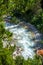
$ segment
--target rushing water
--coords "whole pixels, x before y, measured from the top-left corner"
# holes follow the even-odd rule
[[[22,49],[23,47],[23,51],[21,51],[21,54],[26,60],[29,56],[29,58],[33,58],[34,54],[35,55],[33,47],[35,43],[32,39],[33,37],[32,36],[32,32],[30,30],[26,29],[18,24],[19,25],[15,25],[7,22],[5,24],[5,29],[9,29],[9,31],[13,33],[13,38],[17,40],[16,45],[21,47]],[[33,34],[33,36],[34,36],[34,35]]]

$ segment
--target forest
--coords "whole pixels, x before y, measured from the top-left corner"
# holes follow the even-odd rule
[[[43,0],[0,0],[0,65],[43,65],[43,54],[42,56],[38,56],[40,55],[35,54],[34,59],[29,58],[26,60],[21,56],[17,56],[16,59],[13,59],[12,54],[15,49],[16,49],[16,45],[13,46],[13,48],[10,44],[12,39],[12,35],[14,35],[10,32],[8,31],[10,30],[6,30],[5,27],[4,23],[6,20],[5,19],[10,16],[11,16],[9,20],[7,21],[15,24],[17,24],[21,21],[17,19],[23,19],[23,20],[27,22],[25,23],[29,23],[33,25],[34,25],[39,32],[40,33],[43,35]],[[6,40],[7,38],[9,45],[6,46],[8,47],[3,48],[3,40]],[[43,38],[40,42],[40,44],[43,44]],[[14,43],[15,43],[15,42],[14,41]]]

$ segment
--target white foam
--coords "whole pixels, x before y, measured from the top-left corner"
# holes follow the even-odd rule
[[[30,48],[30,45],[31,47],[35,44],[34,43],[30,38],[32,38],[32,36],[30,32],[28,33],[28,32],[26,32],[26,29],[23,28],[23,27],[17,28],[17,24],[16,27],[14,28],[15,25],[9,26],[8,27],[6,25],[7,29],[9,29],[10,32],[12,32],[14,36],[12,37],[19,40],[17,41],[17,45],[19,45],[24,48],[23,49],[25,49],[21,53],[24,58],[27,59],[29,57],[29,58],[33,58],[34,55],[34,52],[32,48]],[[7,23],[6,24],[7,25]],[[10,23],[9,24],[10,24]],[[13,28],[12,28],[13,27]],[[10,28],[10,29],[9,28]]]

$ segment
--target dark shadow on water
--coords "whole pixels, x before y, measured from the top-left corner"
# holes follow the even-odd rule
[[[38,42],[32,47],[36,50],[43,49],[43,44],[42,44]]]

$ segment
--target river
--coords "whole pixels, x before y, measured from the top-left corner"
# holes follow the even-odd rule
[[[23,59],[33,58],[35,54],[34,50],[35,48],[35,44],[36,46],[37,42],[39,42],[40,38],[40,34],[38,32],[34,27],[35,26],[31,26],[33,25],[27,23],[26,25],[26,23],[22,23],[22,22],[16,25],[12,23],[6,22],[5,23],[5,29],[9,29],[8,30],[13,33],[13,39],[17,40],[16,43],[16,45],[22,48],[24,50],[21,51],[21,55],[25,58]],[[40,46],[36,47],[37,48]]]

